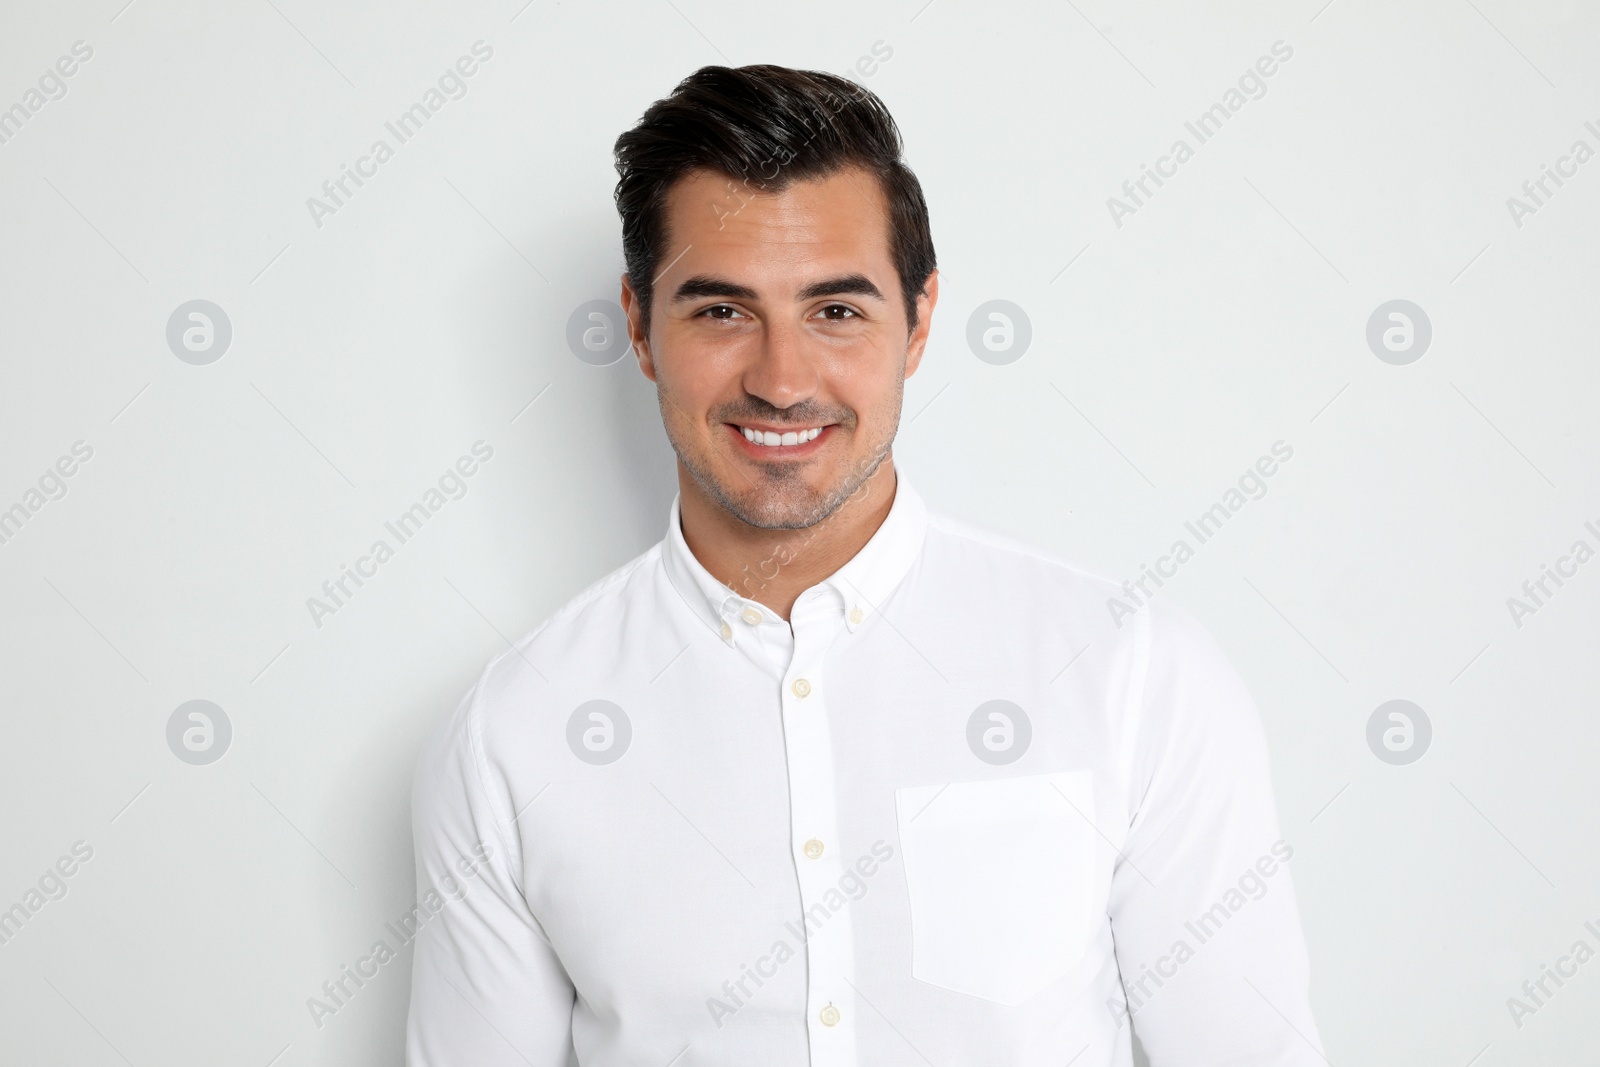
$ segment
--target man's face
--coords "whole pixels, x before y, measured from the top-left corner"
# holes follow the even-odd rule
[[[707,497],[748,525],[768,529],[799,529],[818,523],[840,506],[886,457],[899,423],[904,381],[920,363],[937,294],[936,274],[918,301],[918,328],[910,331],[890,246],[887,199],[875,175],[852,167],[827,178],[794,183],[780,193],[756,193],[720,174],[699,170],[679,180],[668,195],[666,249],[655,286],[648,337],[642,335],[637,298],[624,277],[623,301],[634,346],[644,374],[656,383],[666,432],[684,468]]]

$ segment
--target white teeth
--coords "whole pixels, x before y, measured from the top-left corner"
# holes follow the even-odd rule
[[[767,446],[791,446],[808,442],[817,438],[822,431],[823,427],[815,427],[800,431],[789,431],[781,434],[771,431],[760,431],[745,427],[739,427],[745,438],[755,444]]]

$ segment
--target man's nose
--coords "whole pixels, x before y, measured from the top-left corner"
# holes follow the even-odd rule
[[[745,390],[777,408],[788,408],[815,395],[819,377],[817,367],[808,350],[807,340],[800,324],[784,320],[768,323],[752,362],[746,369],[743,382]]]

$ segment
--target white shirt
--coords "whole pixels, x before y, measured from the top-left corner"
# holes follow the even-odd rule
[[[898,490],[885,522],[853,560],[799,597],[789,623],[714,579],[685,545],[675,498],[665,540],[587,590],[491,664],[426,746],[415,780],[414,814],[421,924],[415,951],[407,1050],[412,1067],[564,1067],[572,1054],[583,1067],[879,1067],[883,1065],[1128,1067],[1132,1062],[1128,1010],[1152,1066],[1309,1067],[1323,1062],[1307,995],[1308,969],[1287,861],[1293,846],[1279,839],[1262,728],[1247,689],[1203,628],[1161,600],[1115,622],[1106,605],[1117,586],[1018,543],[930,512],[899,470]],[[769,578],[782,557],[751,567]]]

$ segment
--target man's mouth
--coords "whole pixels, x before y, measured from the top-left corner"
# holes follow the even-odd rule
[[[753,445],[764,447],[778,447],[802,445],[814,440],[822,434],[826,426],[816,426],[805,428],[778,430],[732,424]]]

